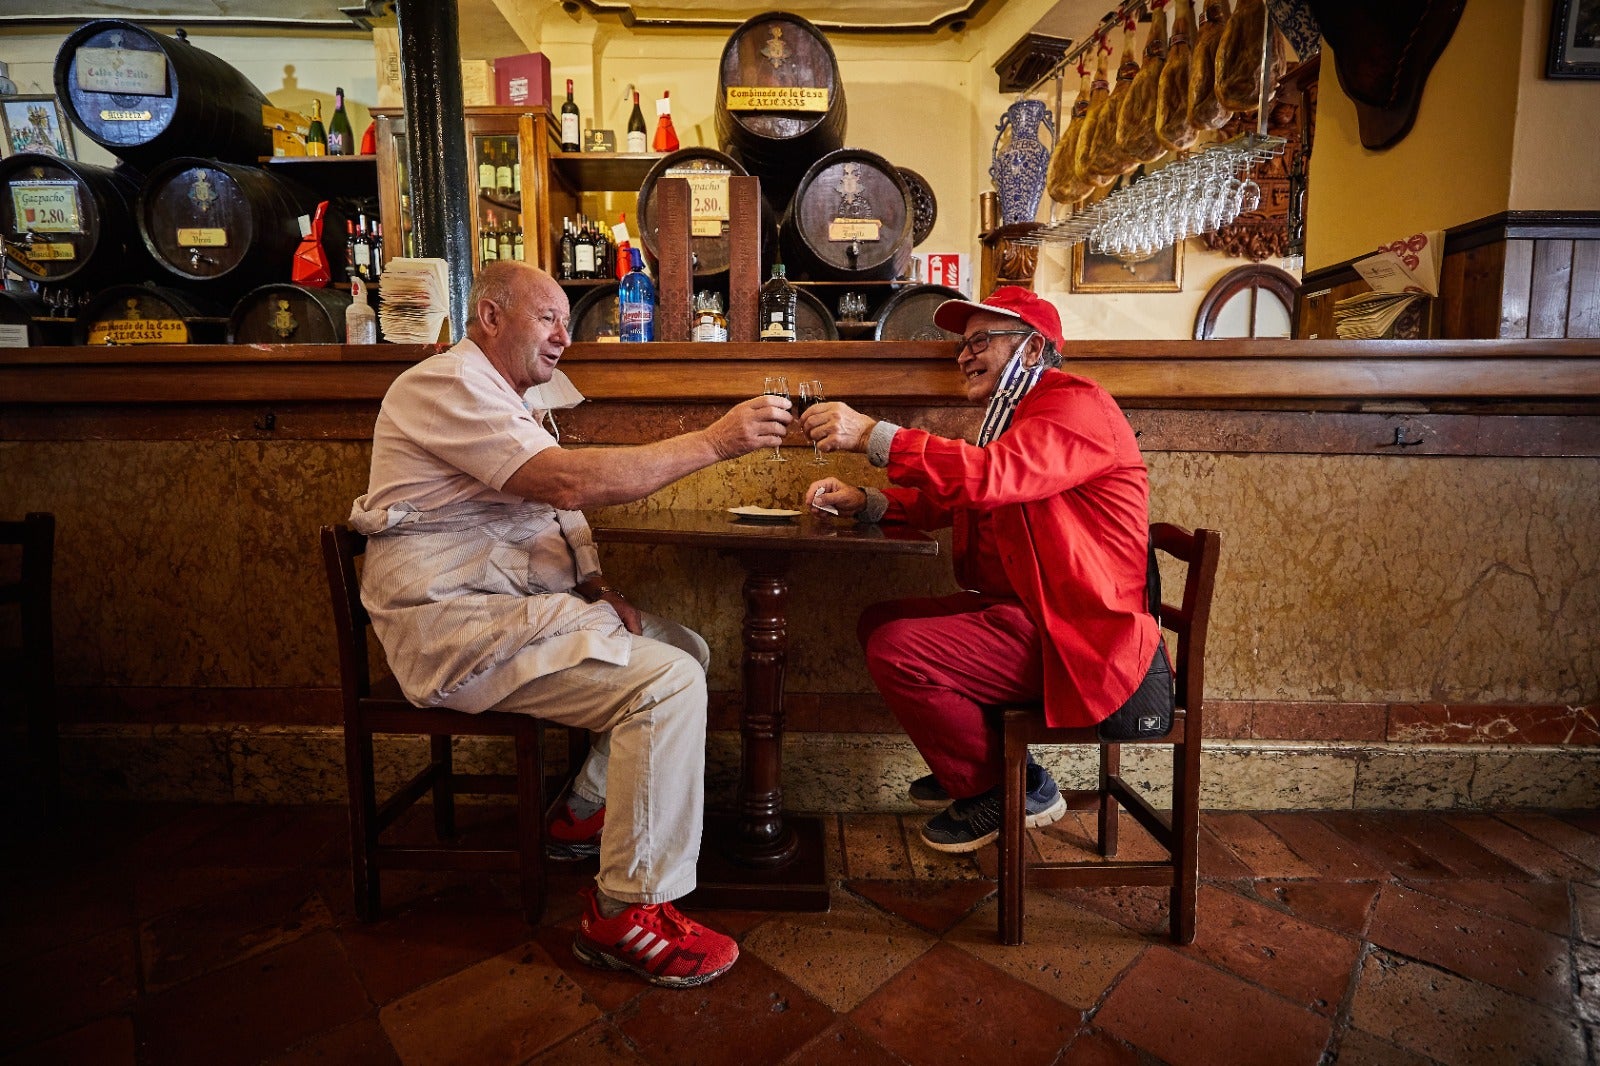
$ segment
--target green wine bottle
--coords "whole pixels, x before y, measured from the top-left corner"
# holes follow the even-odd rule
[[[354,154],[355,142],[352,128],[345,109],[345,101],[342,87],[336,88],[334,112],[329,124],[327,136],[327,149],[329,155],[338,156]]]

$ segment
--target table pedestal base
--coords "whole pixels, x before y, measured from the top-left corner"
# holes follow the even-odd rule
[[[786,815],[784,825],[795,834],[798,846],[794,859],[777,867],[757,867],[740,862],[730,850],[738,838],[738,821],[736,815],[707,813],[697,873],[698,887],[693,893],[675,902],[686,909],[731,909],[812,912],[826,912],[830,907],[824,827],[820,818]]]

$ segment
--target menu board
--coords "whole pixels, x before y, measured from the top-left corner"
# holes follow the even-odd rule
[[[80,234],[85,232],[78,200],[78,184],[70,180],[45,180],[23,181],[15,180],[10,183],[14,220],[14,232],[57,233]]]

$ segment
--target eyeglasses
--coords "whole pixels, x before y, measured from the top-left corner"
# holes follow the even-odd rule
[[[1008,329],[1004,330],[983,330],[962,338],[957,342],[955,355],[958,359],[969,346],[973,355],[980,355],[988,349],[991,337],[1006,335],[1028,336],[1033,334],[1037,331],[1030,329]]]

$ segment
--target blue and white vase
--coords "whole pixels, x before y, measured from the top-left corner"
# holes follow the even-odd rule
[[[1009,106],[997,127],[989,174],[999,194],[1002,224],[1009,225],[1035,221],[1045,186],[1056,135],[1053,118],[1043,101],[1022,98]],[[1048,146],[1041,141],[1041,128],[1049,131],[1050,142]],[[1000,147],[1009,129],[1010,135],[1005,147]]]

